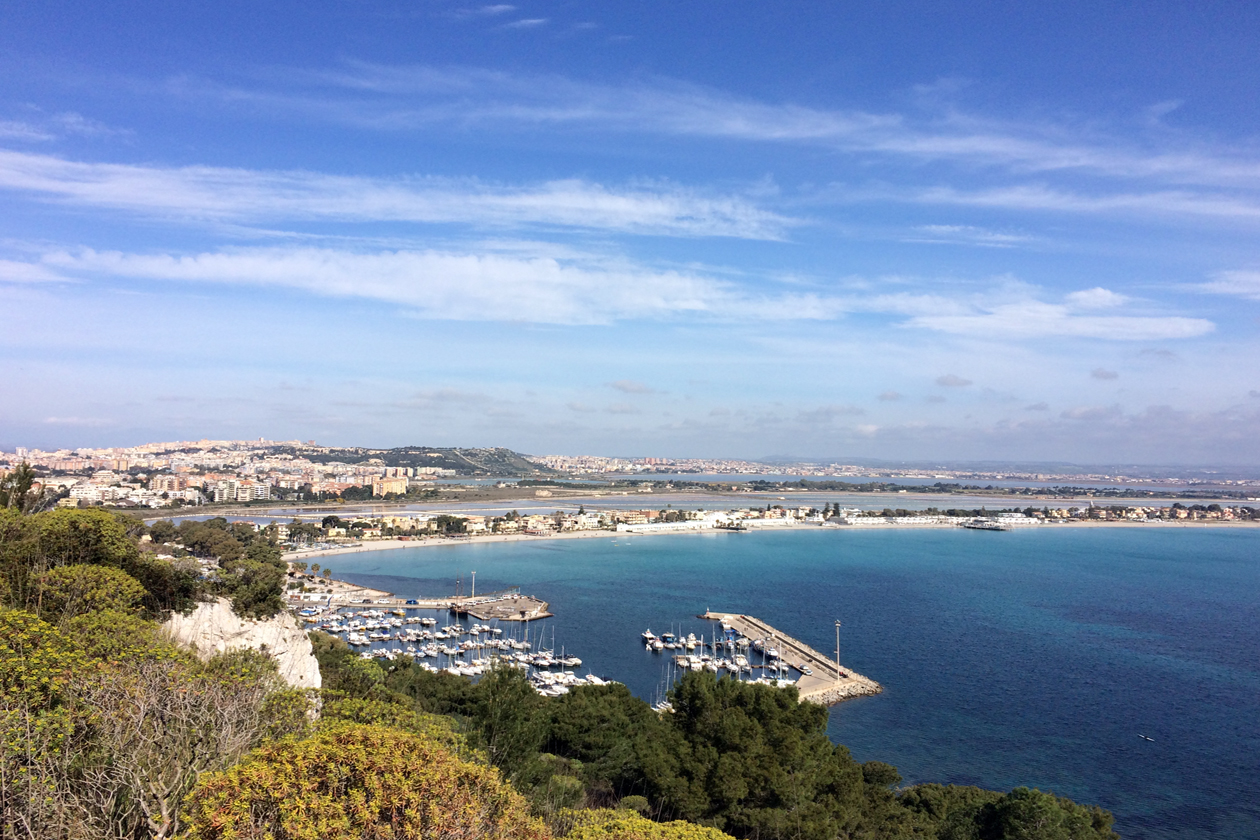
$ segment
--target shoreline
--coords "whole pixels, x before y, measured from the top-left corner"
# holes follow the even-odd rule
[[[922,530],[961,529],[959,525],[942,523],[920,524],[874,522],[868,525],[837,525],[797,524],[754,527],[738,532],[714,528],[665,531],[617,531],[601,530],[558,532],[549,535],[495,534],[463,538],[381,539],[332,548],[285,552],[282,558],[290,562],[314,558],[386,550],[565,539],[587,539],[629,537],[698,535],[819,530],[839,532],[886,530]],[[1207,520],[1138,522],[1115,520],[1111,521],[1065,521],[1033,526],[1017,526],[1013,531],[1073,528],[1151,527],[1164,529],[1177,528],[1260,528],[1260,522]]]

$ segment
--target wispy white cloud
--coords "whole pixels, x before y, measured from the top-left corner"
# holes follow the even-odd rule
[[[55,139],[56,135],[43,129],[24,121],[6,120],[0,120],[0,139],[30,141],[46,141]]]
[[[531,248],[495,250],[397,250],[366,252],[314,247],[267,247],[184,254],[142,254],[88,250],[50,252],[37,262],[0,264],[12,276],[40,280],[116,277],[147,281],[218,284],[292,289],[322,296],[360,298],[397,304],[424,317],[450,320],[513,321],[562,324],[593,324],[629,320],[713,319],[751,322],[824,321],[863,315],[891,316],[899,327],[1009,342],[1050,337],[1080,337],[1114,341],[1182,339],[1204,335],[1215,328],[1209,320],[1124,309],[1126,298],[1101,288],[1086,290],[1059,303],[1047,302],[1038,288],[1008,280],[994,287],[958,294],[837,294],[800,291],[782,284],[740,283],[699,271],[653,268],[616,255],[581,252],[537,243]],[[612,385],[629,394],[638,384],[625,379]],[[1107,315],[1094,314],[1099,307],[1111,307]]]
[[[264,102],[362,126],[384,129],[417,128],[445,121],[468,125],[493,122],[541,125],[573,124],[598,128],[753,141],[821,144],[851,151],[925,160],[958,161],[987,168],[1003,167],[1020,174],[1078,172],[1105,179],[1138,179],[1164,183],[1225,187],[1260,186],[1260,162],[1252,151],[1228,149],[1206,141],[1169,148],[1166,136],[1156,149],[1103,133],[1093,126],[992,119],[970,115],[956,108],[926,113],[825,109],[790,103],[758,101],[711,88],[661,78],[622,85],[601,85],[559,76],[522,75],[474,68],[383,65],[353,61],[335,72],[295,72],[269,87],[256,89],[180,81],[180,89],[231,100]]]
[[[976,305],[973,311],[963,314],[918,315],[908,320],[905,325],[961,335],[999,339],[1023,339],[1053,337],[1067,337],[1135,341],[1183,339],[1205,335],[1214,329],[1214,324],[1206,319],[1175,316],[1113,315],[1084,315],[1075,313],[1070,306],[1029,299],[1021,302],[996,304],[991,306]]]
[[[1065,302],[1074,309],[1089,310],[1112,308],[1120,306],[1129,301],[1128,297],[1105,288],[1097,287],[1091,289],[1078,291],[1070,293],[1065,296]]]
[[[1251,194],[1165,190],[1142,192],[1115,192],[1103,191],[1092,194],[1039,184],[1020,184],[1011,186],[974,190],[940,186],[921,189],[870,189],[833,191],[834,197],[855,201],[886,201],[936,205],[1096,215],[1115,214],[1162,216],[1184,220],[1186,216],[1234,220],[1251,223],[1260,220],[1260,202]]]
[[[765,144],[826,147],[859,162],[866,187],[841,186],[815,190],[812,202],[878,202],[1075,215],[1158,218],[1163,221],[1226,220],[1253,226],[1260,221],[1260,154],[1252,147],[1150,127],[1135,134],[1131,122],[1110,131],[1094,123],[986,118],[952,107],[885,111],[815,107],[789,102],[763,101],[665,78],[647,78],[624,84],[598,84],[559,75],[519,74],[477,68],[379,64],[351,61],[331,70],[279,69],[244,83],[231,84],[182,76],[164,83],[164,91],[180,98],[214,99],[231,108],[331,122],[369,131],[412,132],[455,127],[462,131],[517,129],[544,131],[558,128]],[[1028,244],[1032,239],[1023,234],[964,225],[925,225],[902,236],[906,240],[1004,248]],[[778,235],[784,220],[765,220],[757,237]],[[542,26],[545,18],[527,18],[506,26]]]
[[[1236,296],[1260,301],[1260,271],[1238,270],[1220,272],[1212,281],[1196,286],[1199,290],[1212,293]]]
[[[548,18],[531,18],[529,19],[522,19],[505,24],[505,28],[522,29],[536,28],[548,24]]]
[[[76,276],[108,276],[152,281],[187,282],[294,289],[323,296],[368,299],[398,304],[427,317],[450,320],[507,321],[564,324],[595,324],[632,319],[712,318],[756,321],[831,318],[843,311],[836,302],[812,295],[776,295],[749,292],[729,282],[677,271],[657,271],[616,259],[577,262],[545,257],[521,258],[494,254],[429,251],[391,251],[364,254],[330,249],[300,248],[260,248],[190,255],[146,255],[88,250],[47,254],[42,265]]]
[[[1260,463],[1260,410],[1244,407],[1185,409],[1155,404],[1134,411],[1119,405],[1080,405],[1050,415],[1046,403],[1031,404],[1021,416],[984,422],[971,427],[913,422],[880,426],[874,432],[878,441],[900,452],[917,445],[970,457],[1053,460],[1074,445],[1096,463],[1122,462],[1228,464],[1235,468]],[[1212,436],[1197,433],[1206,428],[1214,430]],[[1179,443],[1170,450],[1170,440]]]
[[[797,422],[813,426],[822,425],[829,425],[840,421],[846,418],[864,415],[865,411],[861,407],[852,405],[827,405],[816,408],[802,411],[797,416]]]
[[[579,180],[555,181],[518,188],[469,180],[426,178],[369,179],[299,171],[264,171],[197,166],[174,168],[70,161],[54,156],[0,150],[0,189],[20,191],[51,200],[92,207],[116,209],[165,218],[244,222],[314,219],[365,222],[461,223],[490,226],[542,225],[679,236],[717,236],[762,239],[778,239],[795,220],[761,209],[744,196],[712,195],[668,184],[644,185],[615,189]]]
[[[1033,237],[990,230],[970,225],[954,225],[934,224],[917,226],[904,239],[911,242],[946,244],[962,244],[996,248],[1009,248],[1033,242]]]
[[[111,425],[114,422],[106,418],[83,417],[69,416],[48,416],[43,421],[47,425],[93,428]]]
[[[49,114],[34,108],[28,108],[28,119],[14,120],[0,120],[0,139],[43,142],[52,141],[68,135],[99,138],[132,135],[131,131],[111,126],[73,111],[68,111]]]
[[[32,283],[65,282],[66,278],[44,265],[37,263],[0,259],[0,283]]]
[[[634,394],[650,394],[655,393],[655,389],[639,381],[623,379],[608,383],[610,387],[623,393]]]

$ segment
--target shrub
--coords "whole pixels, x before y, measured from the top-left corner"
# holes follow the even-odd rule
[[[187,801],[185,822],[187,840],[355,840],[367,837],[394,840],[423,840],[427,838],[546,840],[546,827],[529,815],[525,800],[505,783],[495,769],[464,762],[430,740],[406,732],[373,725],[346,724],[329,726],[307,740],[282,742],[262,747],[231,770],[204,776]]]
[[[135,612],[146,593],[144,587],[135,578],[118,568],[88,564],[73,564],[52,569],[43,575],[39,582],[40,593],[39,600],[41,614],[53,618],[69,618],[86,613],[103,610],[111,610],[126,613]]]
[[[633,810],[621,809],[594,810],[567,812],[570,828],[565,836],[566,840],[732,840],[730,836],[716,829],[682,821],[660,823],[644,818]]]

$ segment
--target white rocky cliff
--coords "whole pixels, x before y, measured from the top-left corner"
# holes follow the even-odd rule
[[[295,688],[321,688],[321,676],[310,640],[293,615],[286,611],[266,620],[258,621],[240,617],[234,613],[228,600],[219,599],[215,602],[200,604],[197,609],[187,615],[174,614],[164,626],[173,639],[194,648],[203,659],[219,652],[243,648],[265,649],[276,660],[280,676]]]

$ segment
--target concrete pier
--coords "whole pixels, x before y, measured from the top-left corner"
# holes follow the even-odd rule
[[[368,597],[336,596],[331,599],[311,600],[300,600],[291,597],[289,603],[296,608],[304,606],[330,606],[348,608],[379,609],[416,609],[447,610],[458,615],[469,615],[480,620],[519,621],[525,622],[553,616],[548,603],[534,597],[521,595],[517,590],[472,597],[454,596],[432,599],[402,599],[389,594],[374,598]]]
[[[532,597],[517,594],[503,597],[456,599],[450,602],[450,609],[458,614],[467,614],[481,620],[520,621],[529,621],[553,616],[548,610],[548,603]]]
[[[774,646],[780,651],[782,662],[793,667],[807,666],[814,672],[810,676],[803,673],[796,683],[801,700],[827,705],[834,705],[851,698],[879,694],[883,689],[877,682],[843,667],[837,669],[835,660],[824,656],[809,646],[777,630],[759,619],[747,615],[707,611],[699,618],[726,623],[747,638],[772,640]]]

